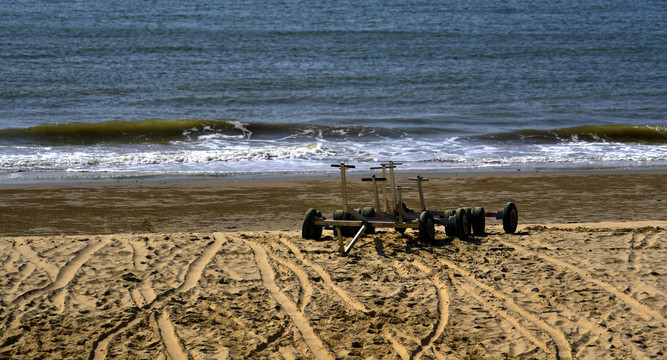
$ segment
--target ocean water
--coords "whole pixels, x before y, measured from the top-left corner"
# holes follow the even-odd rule
[[[384,160],[402,161],[405,169],[466,171],[649,168],[667,169],[667,1],[462,1],[408,0],[366,1],[131,1],[29,1],[5,0],[0,13],[0,180],[116,177],[154,175],[196,175],[273,174],[332,171],[330,164],[344,162],[363,170]]]

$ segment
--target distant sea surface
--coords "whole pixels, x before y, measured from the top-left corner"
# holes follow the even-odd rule
[[[286,174],[331,171],[330,164],[344,162],[364,169],[387,160],[402,161],[404,169],[449,171],[667,168],[667,2],[661,0],[613,1],[437,1],[433,0],[333,1],[110,1],[88,0],[48,1],[4,0],[0,14],[0,181],[166,175]]]

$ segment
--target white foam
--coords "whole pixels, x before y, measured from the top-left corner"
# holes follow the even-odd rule
[[[251,140],[247,137],[230,139],[216,134],[201,136],[197,141],[166,144],[151,144],[99,145],[87,147],[67,146],[58,147],[48,146],[0,147],[0,171],[11,173],[17,171],[119,172],[170,173],[224,173],[247,172],[261,173],[318,171],[333,163],[344,162],[358,165],[360,169],[374,165],[381,160],[391,159],[404,162],[413,169],[477,169],[527,166],[551,168],[558,167],[667,167],[667,146],[619,143],[568,142],[564,143],[515,146],[483,143],[477,144],[451,139],[435,140],[393,139],[389,141],[328,141],[311,138],[309,142],[271,140],[267,141]]]

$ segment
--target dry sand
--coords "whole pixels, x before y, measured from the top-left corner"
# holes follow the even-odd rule
[[[321,241],[300,239],[299,229],[304,210],[312,206],[327,213],[337,208],[339,185],[335,178],[168,181],[6,186],[0,189],[4,203],[0,247],[0,359],[65,358],[94,359],[218,359],[223,358],[324,359],[334,358],[417,359],[533,358],[542,359],[664,359],[667,319],[667,203],[663,173],[659,173],[487,175],[432,175],[426,189],[429,207],[482,206],[493,211],[509,199],[518,203],[521,224],[517,235],[504,234],[496,221],[487,222],[488,235],[464,241],[447,237],[439,227],[434,245],[421,243],[410,230],[404,235],[389,230],[360,239],[349,256],[341,256],[329,230]],[[353,200],[370,199],[368,189],[351,180]]]

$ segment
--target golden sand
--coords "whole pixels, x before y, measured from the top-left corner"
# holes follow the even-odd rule
[[[410,229],[404,235],[388,230],[361,238],[348,256],[341,255],[329,230],[320,241],[302,239],[298,231],[304,211],[311,206],[327,213],[337,208],[339,184],[336,178],[165,181],[4,186],[0,251],[0,359],[59,358],[100,359],[233,359],[256,358],[289,359],[497,359],[512,358],[563,359],[664,359],[667,321],[667,214],[663,173],[620,174],[433,175],[425,190],[429,207],[483,206],[492,210],[512,199],[519,207],[520,225],[516,235],[505,234],[497,221],[487,222],[487,234],[464,241],[447,237],[439,227],[433,244],[422,243]],[[351,204],[371,205],[368,184],[350,180]],[[409,207],[415,201],[414,194],[406,199]]]

